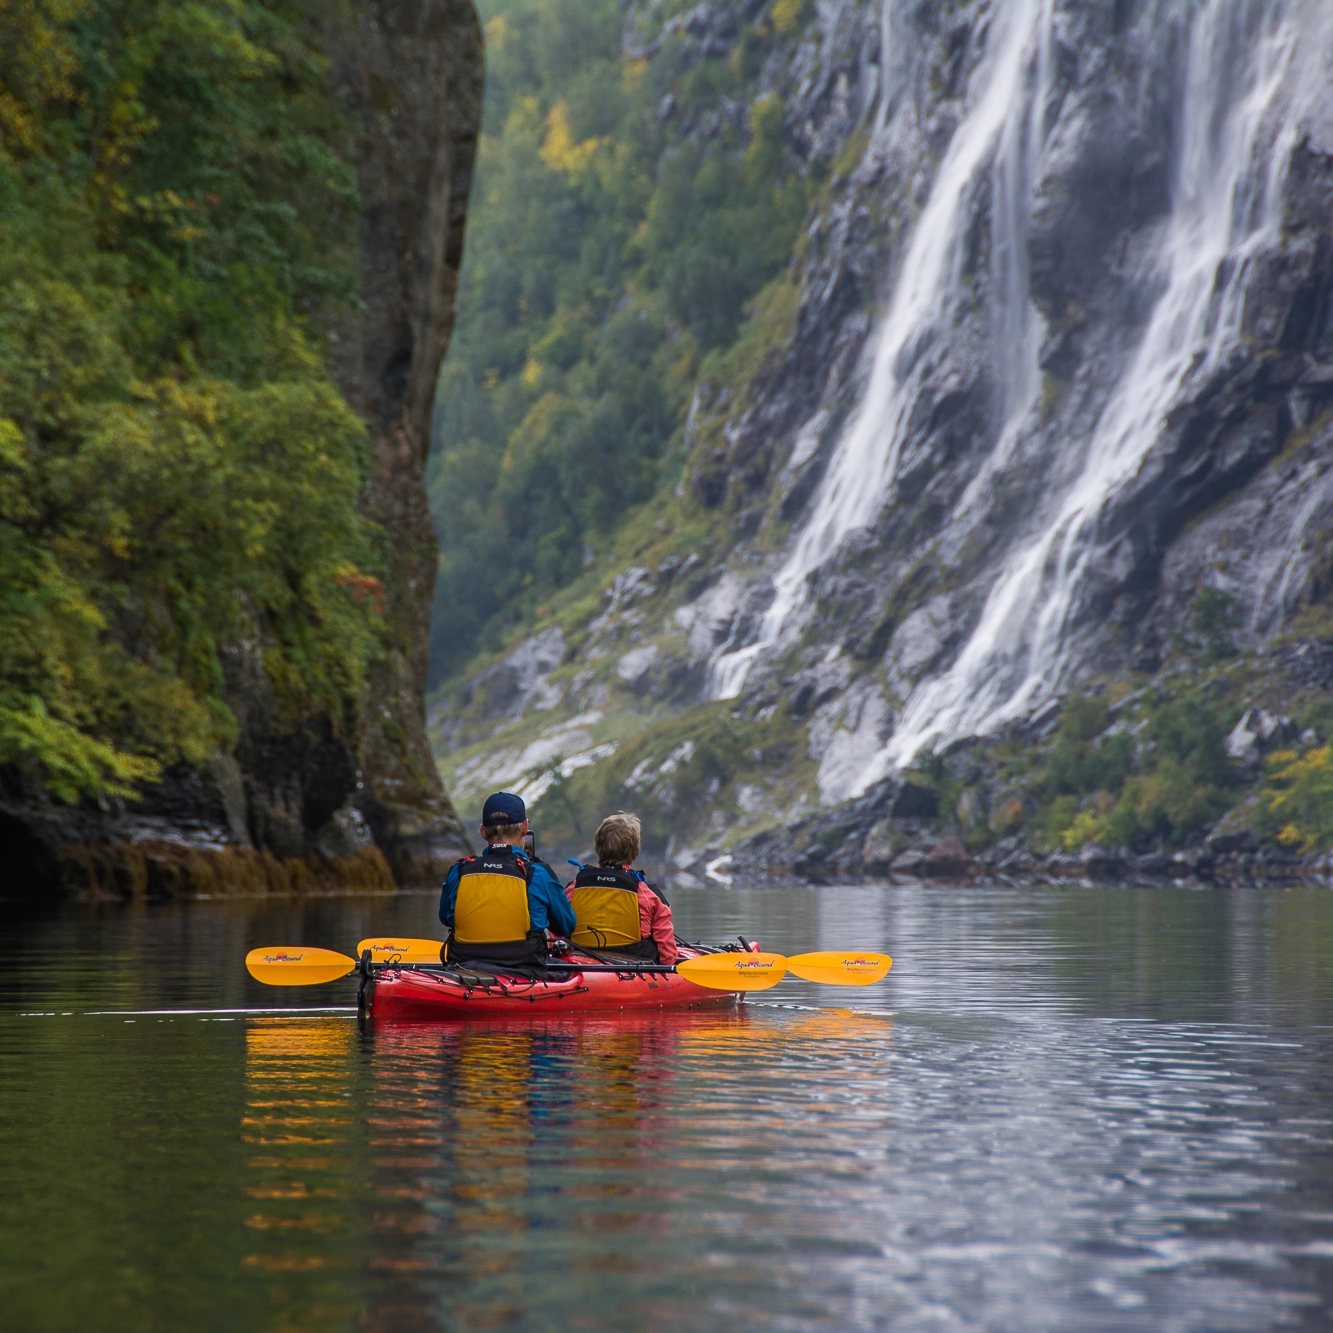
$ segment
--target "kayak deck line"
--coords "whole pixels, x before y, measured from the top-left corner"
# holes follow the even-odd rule
[[[676,971],[676,967],[636,959],[612,960],[592,951],[580,962],[578,950],[537,975],[507,974],[500,967],[428,964],[362,964],[361,998],[373,1018],[438,1021],[551,1013],[654,1011],[666,1009],[733,1007],[737,993],[697,985]]]

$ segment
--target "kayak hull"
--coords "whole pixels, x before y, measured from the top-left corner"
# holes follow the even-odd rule
[[[669,1009],[723,1009],[735,1007],[742,993],[704,988],[673,973],[573,972],[566,981],[534,981],[523,978],[498,977],[484,984],[447,973],[391,969],[378,971],[367,989],[367,1006],[374,1019],[462,1021],[556,1013],[645,1011]]]

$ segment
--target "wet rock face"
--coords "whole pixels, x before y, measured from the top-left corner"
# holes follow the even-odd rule
[[[401,883],[432,883],[468,844],[442,785],[425,735],[424,698],[437,551],[424,480],[431,410],[439,367],[449,341],[481,110],[484,64],[482,33],[471,0],[381,0],[347,10],[330,10],[322,28],[335,82],[357,128],[355,157],[364,210],[361,235],[363,315],[337,330],[335,370],[351,404],[373,424],[377,462],[368,487],[367,508],[388,530],[391,565],[387,582],[390,651],[371,680],[355,741],[358,779],[347,800],[361,812]]]
[[[891,603],[925,546],[937,558],[935,575],[963,582],[935,643],[949,659],[949,628],[966,629],[985,588],[1012,535],[1048,502],[1046,485],[1070,465],[1068,441],[1091,435],[1156,296],[1151,245],[1170,207],[1169,170],[1175,157],[1171,48],[1182,35],[1141,22],[1118,34],[1109,30],[1104,7],[1066,7],[1048,113],[1053,121],[1032,195],[1028,247],[1031,300],[1047,321],[1039,355],[1052,421],[1023,440],[1027,459],[995,476],[993,492],[961,522],[959,509],[995,438],[997,393],[984,330],[996,301],[982,254],[961,323],[923,381],[905,431],[897,491],[874,524],[874,543],[849,550],[819,573],[820,619],[848,618],[843,640],[863,657],[887,633],[891,655],[937,666],[920,648],[919,610],[880,630],[876,618],[895,619]],[[1281,565],[1296,519],[1294,496],[1322,483],[1328,431],[1314,427],[1308,456],[1282,479],[1264,471],[1294,430],[1289,404],[1294,394],[1307,421],[1316,422],[1327,404],[1328,219],[1333,218],[1324,190],[1330,160],[1326,146],[1308,137],[1294,156],[1287,196],[1284,242],[1246,285],[1247,327],[1260,335],[1249,350],[1191,388],[1133,479],[1099,515],[1098,545],[1084,590],[1086,660],[1126,667],[1146,652],[1197,591],[1204,567],[1224,550],[1234,586],[1250,585],[1250,566]],[[1181,533],[1200,512],[1230,499],[1205,532]],[[842,591],[837,567],[854,563],[863,577]],[[1264,629],[1281,615],[1253,607]],[[1114,616],[1115,637],[1094,628]],[[1285,344],[1298,343],[1301,355],[1287,355]]]
[[[773,812],[790,826],[752,846],[758,864],[826,880],[931,852],[915,820],[955,820],[971,843],[1004,842],[1032,811],[1022,786],[998,786],[935,812],[915,811],[900,768],[919,746],[944,755],[970,737],[1048,738],[1065,695],[1129,673],[1154,676],[1188,661],[1182,638],[1222,655],[1263,647],[1295,687],[1333,678],[1324,641],[1273,643],[1328,600],[1333,564],[1333,98],[1309,51],[1333,53],[1333,31],[1292,0],[1173,5],[1148,0],[859,4],[823,3],[795,53],[765,67],[763,92],[782,98],[789,137],[825,184],[789,271],[800,297],[789,332],[742,384],[700,381],[690,415],[681,499],[717,541],[698,540],[688,578],[625,569],[561,668],[571,681],[605,661],[596,708],[689,710],[733,699],[736,718],[793,720],[818,771],[807,797],[837,811],[819,839],[796,806]],[[702,55],[728,51],[756,10],[721,2],[695,9],[678,23]],[[1119,851],[1097,848],[1069,872],[1093,878],[1114,874]],[[1287,55],[1263,44],[1292,18],[1305,26]],[[938,264],[921,241],[927,222],[953,246]],[[1255,767],[1275,743],[1257,736],[1237,761]],[[1014,24],[1028,24],[1019,61],[1003,56]],[[1030,851],[1013,844],[993,864],[1031,865]],[[1263,85],[1263,59],[1290,59],[1282,78]],[[1004,68],[1005,96],[987,113],[986,89]],[[779,634],[772,613],[785,595],[794,610]],[[1178,874],[1175,852],[1146,873]],[[839,506],[856,520],[818,525]]]
[[[391,872],[399,885],[435,883],[469,844],[439,778],[425,733],[423,702],[437,550],[424,483],[430,412],[439,366],[449,340],[481,109],[484,57],[480,25],[470,0],[372,0],[347,6],[317,7],[312,20],[330,64],[330,76],[347,110],[363,211],[360,241],[362,311],[328,323],[331,368],[352,407],[370,424],[375,463],[363,503],[388,532],[387,622],[389,645],[355,717],[294,722],[285,715],[262,668],[262,644],[234,645],[221,652],[229,701],[240,729],[235,756],[220,756],[206,773],[175,770],[136,807],[73,811],[31,802],[24,793],[0,791],[0,804],[18,832],[4,840],[12,871],[36,892],[99,894],[209,891],[215,880],[237,887],[255,875],[285,889],[352,884],[384,888]],[[142,848],[151,841],[178,851],[146,860]]]
[[[557,706],[563,699],[562,690],[550,680],[551,673],[564,660],[565,644],[563,633],[559,626],[554,626],[523,642],[498,663],[474,676],[467,684],[460,702],[463,707],[472,709],[475,719],[483,724],[497,721],[528,710],[539,711]]]
[[[1040,689],[1074,689],[1106,674],[1157,670],[1205,588],[1229,597],[1237,649],[1260,643],[1328,590],[1327,536],[1333,512],[1333,99],[1315,94],[1294,122],[1298,135],[1283,170],[1264,176],[1281,151],[1271,133],[1289,104],[1274,101],[1229,194],[1199,213],[1200,228],[1223,226],[1242,197],[1256,220],[1202,285],[1226,296],[1158,417],[1132,422],[1135,393],[1154,391],[1151,336],[1174,355],[1164,312],[1173,300],[1192,319],[1186,295],[1192,235],[1183,159],[1209,110],[1187,80],[1210,59],[1243,82],[1263,35],[1239,20],[1217,25],[1212,56],[1183,6],[1054,4],[1049,25],[1036,24],[1024,87],[1044,90],[1023,127],[1028,150],[1009,178],[994,171],[999,139],[977,157],[957,268],[940,291],[942,316],[902,344],[862,472],[893,443],[892,479],[881,507],[810,570],[802,621],[811,656],[836,646],[855,666],[849,692],[876,680],[897,727],[916,688],[949,671],[978,640],[985,604],[1001,571],[1050,526],[1082,477],[1106,472],[1104,493],[1081,511],[1062,560],[1079,571],[1058,622],[1062,640]],[[755,548],[783,549],[747,575],[731,555],[723,652],[755,644],[776,576],[818,511],[820,482],[874,385],[870,354],[884,322],[892,317],[915,224],[958,137],[968,133],[1002,27],[992,5],[892,6],[886,89],[885,123],[809,229],[799,314],[790,347],[725,407],[727,451],[703,451],[692,460],[701,504],[739,516],[765,506]],[[1005,649],[998,636],[959,690],[1014,692],[1042,653],[1035,628]],[[1013,400],[1022,365],[1005,351],[1027,328],[1037,338],[1032,406]],[[779,650],[749,668],[743,699],[795,674]],[[826,35],[825,54],[860,43],[878,59],[878,30],[862,21]],[[1118,448],[1117,421],[1147,447],[1122,476],[1104,463]],[[1011,618],[1020,623],[1057,583],[1054,553]],[[875,63],[845,59],[839,71],[863,107]],[[1016,179],[1022,206],[1006,221],[1005,179]],[[810,712],[804,683],[790,702],[796,716]],[[1207,341],[1228,318],[1236,323],[1232,341]],[[858,789],[838,778],[824,798]],[[1216,116],[1240,115],[1222,95]],[[1233,118],[1233,139],[1250,131]]]

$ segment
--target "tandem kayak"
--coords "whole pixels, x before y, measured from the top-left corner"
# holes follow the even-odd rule
[[[627,961],[624,971],[604,971],[604,962],[574,953],[560,960],[576,969],[580,962],[598,971],[571,970],[559,976],[537,979],[520,975],[447,969],[422,970],[381,964],[367,980],[361,1000],[374,1019],[433,1020],[463,1020],[567,1012],[642,1011],[662,1009],[733,1008],[744,995],[739,991],[723,991],[698,985],[677,974],[668,972],[635,972],[633,961]],[[681,959],[697,956],[693,950],[681,950]]]

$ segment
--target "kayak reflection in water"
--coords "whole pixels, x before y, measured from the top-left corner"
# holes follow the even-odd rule
[[[551,868],[525,851],[523,844],[529,828],[524,801],[515,794],[500,792],[486,798],[479,831],[488,845],[480,856],[461,859],[451,868],[442,886],[438,918],[450,929],[441,957],[450,962],[466,962],[481,959],[514,965],[542,963],[547,955],[547,931],[568,936],[576,919]]]
[[[633,865],[641,850],[641,824],[636,814],[621,812],[604,818],[595,835],[595,845],[599,866],[583,866],[565,891],[578,919],[571,938],[575,944],[673,965],[678,958],[670,905]]]

